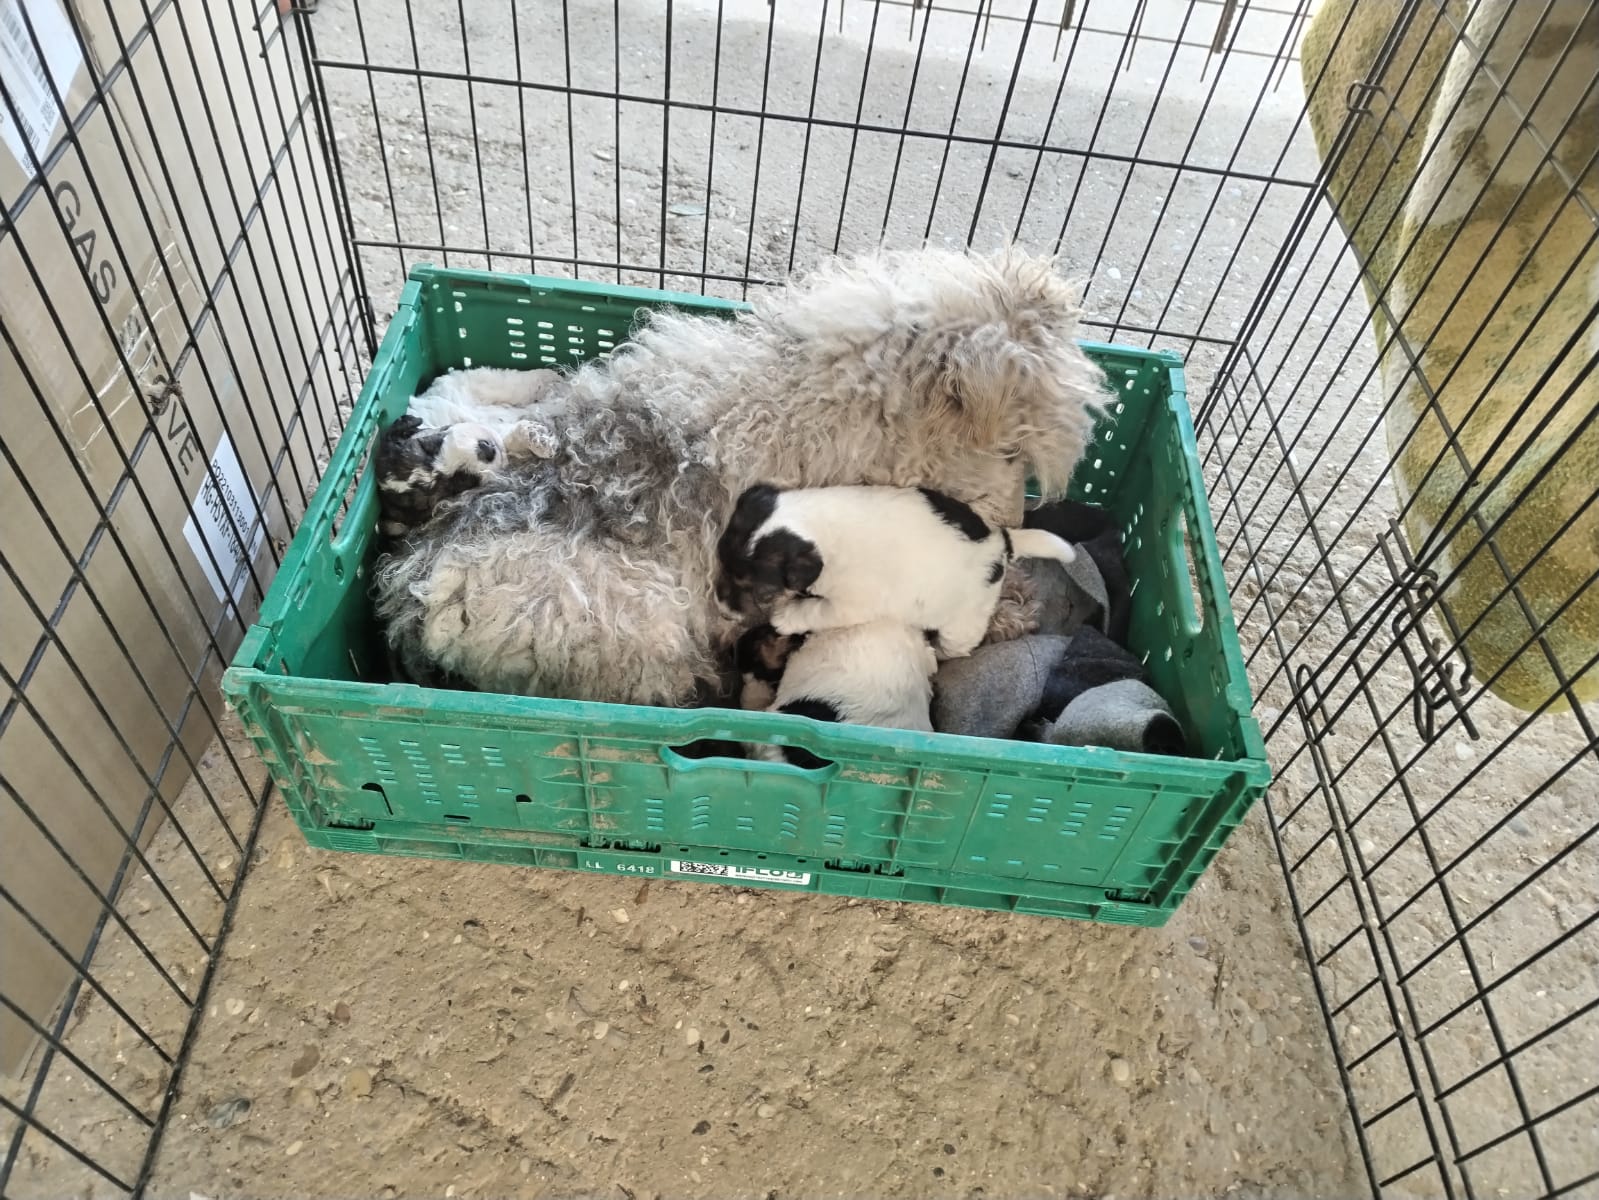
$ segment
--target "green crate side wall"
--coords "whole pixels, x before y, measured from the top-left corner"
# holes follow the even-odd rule
[[[1251,700],[1205,500],[1192,483],[1200,474],[1180,371],[1162,356],[1107,372],[1128,402],[1145,404],[1131,450],[1110,506],[1124,532],[1123,555],[1133,587],[1129,642],[1142,656],[1156,688],[1176,710],[1185,730],[1209,757],[1239,760],[1264,757],[1264,747],[1250,712]],[[1103,491],[1081,470],[1074,475],[1071,492],[1076,499],[1104,504]],[[1087,467],[1106,440],[1121,440],[1117,425],[1101,423],[1083,459]]]
[[[815,877],[807,889],[831,894],[929,902],[1140,925],[1163,925],[1180,896],[1164,904],[1120,902],[1107,894],[1128,889],[1041,884],[995,875],[964,873],[953,887],[949,873],[908,868],[887,876],[866,861],[730,849],[713,829],[708,840],[680,839],[661,844],[662,854],[592,848],[580,834],[495,829],[484,826],[457,826],[436,819],[369,821],[353,816],[351,825],[333,821],[305,764],[315,756],[290,755],[285,798],[310,843],[327,849],[595,871],[696,882],[692,876],[670,874],[666,865],[673,856],[771,870],[805,871]],[[269,732],[254,738],[269,766],[278,767],[273,738],[288,739],[291,726],[270,704],[248,704],[251,711],[261,715]],[[741,886],[763,886],[758,881],[738,880]]]
[[[721,712],[727,723],[664,731],[655,710],[567,704],[567,710],[609,708],[615,716],[575,712],[473,715],[417,722],[397,707],[385,712],[288,702],[259,680],[237,702],[265,747],[286,746],[292,772],[281,782],[310,827],[458,830],[459,836],[496,830],[537,847],[658,848],[669,845],[713,846],[738,853],[753,867],[768,854],[839,863],[931,883],[961,879],[978,886],[1044,897],[1077,896],[1083,886],[1141,896],[1154,894],[1175,850],[1205,826],[1218,794],[1243,774],[1209,763],[1175,778],[1168,760],[1083,750],[1089,763],[1064,772],[1047,749],[1027,747],[1026,761],[996,765],[991,743],[946,737],[936,750],[918,750],[919,734],[890,735],[901,745],[884,747],[882,731],[852,739],[891,761],[860,757],[861,746],[840,735],[833,767],[805,773],[779,765],[708,760],[677,765],[662,738],[734,734],[757,716]],[[917,757],[915,767],[892,762],[895,751]],[[517,700],[518,708],[552,707],[552,702]],[[324,684],[335,695],[350,685]]]
[[[397,827],[391,832],[309,828],[304,831],[310,845],[334,851],[469,861],[486,864],[563,869],[687,883],[728,883],[668,870],[673,857],[759,867],[802,870],[813,878],[803,885],[745,879],[733,880],[734,885],[886,900],[920,902],[1150,927],[1165,924],[1175,907],[1107,900],[1104,893],[1088,890],[1069,898],[1020,895],[1000,887],[984,889],[964,879],[965,886],[923,882],[796,860],[788,864],[778,856],[764,856],[760,862],[713,848],[683,847],[683,854],[655,854],[540,847],[484,836],[484,831],[441,831],[432,826]]]
[[[411,281],[403,291],[391,324],[300,528],[263,603],[258,625],[245,637],[234,662],[253,662],[278,674],[319,678],[353,678],[375,673],[385,658],[366,603],[367,576],[377,510],[376,479],[364,460],[380,429],[403,412],[419,382],[437,373],[427,339],[418,335],[420,285]],[[341,521],[339,516],[346,495],[350,499]]]
[[[1152,894],[1165,902],[1168,896],[1179,902],[1192,888],[1264,790],[1270,776],[1264,739],[1253,715],[1253,698],[1235,625],[1212,518],[1202,484],[1203,477],[1179,357],[1172,355],[1168,404],[1172,415],[1165,430],[1173,460],[1186,459],[1179,486],[1184,527],[1169,532],[1177,571],[1171,587],[1181,597],[1198,598],[1197,609],[1179,610],[1174,646],[1180,646],[1192,618],[1201,622],[1200,645],[1190,644],[1201,664],[1209,664],[1209,703],[1205,719],[1220,723],[1233,748],[1229,757],[1258,764],[1258,771],[1229,779],[1225,793],[1195,825],[1183,847],[1171,858]],[[1184,696],[1205,685],[1202,666],[1180,668]],[[1192,567],[1192,588],[1185,591],[1181,573]],[[1179,653],[1174,661],[1186,663],[1186,656]]]
[[[438,273],[418,271],[414,284],[407,288],[407,300],[422,313],[422,322],[430,326],[431,332],[421,332],[416,322],[406,324],[398,316],[374,371],[346,441],[353,439],[349,453],[337,454],[326,488],[332,498],[341,498],[381,415],[384,421],[401,412],[417,384],[444,367],[466,365],[469,359],[473,365],[533,365],[522,358],[529,352],[528,329],[539,329],[549,336],[537,341],[546,348],[554,338],[566,337],[566,352],[572,359],[608,349],[606,344],[625,323],[630,324],[639,306],[654,299],[653,294],[638,292],[619,300],[593,294],[593,289],[572,289],[561,283],[545,288],[519,280],[462,272]],[[1114,864],[1123,864],[1124,871],[1119,890],[1149,894],[1165,909],[1175,905],[1204,865],[1185,862],[1193,856],[1192,844],[1197,842],[1205,862],[1260,789],[1259,771],[1228,774],[1221,779],[1192,780],[1199,793],[1212,797],[1197,815],[1188,814],[1177,795],[1162,796],[1160,782],[1142,796],[1143,803],[1124,806],[1126,817],[1137,814],[1134,830],[1147,823],[1146,846],[1129,851],[1126,846],[1119,847],[1115,862],[1099,876],[1101,883],[1115,878]],[[1142,446],[1142,435],[1166,389],[1159,386],[1165,379],[1180,380],[1180,372],[1173,371],[1157,356],[1110,347],[1093,347],[1097,357],[1121,386],[1118,401],[1124,406],[1121,414],[1111,413],[1099,429],[1094,449],[1085,458],[1085,470],[1074,485],[1081,498],[1093,501],[1114,500],[1116,491],[1127,496],[1126,472],[1131,471],[1135,480],[1140,469],[1147,469],[1154,459]],[[347,577],[348,561],[335,570],[340,558],[330,543],[313,540],[308,557],[324,568],[307,572],[317,585],[307,589],[302,582],[294,591],[301,603],[315,603],[307,598],[312,593],[321,600],[336,596],[344,601],[333,604],[339,618],[321,625],[331,643],[323,646],[317,638],[305,649],[310,660],[327,664],[331,677],[350,677],[349,665],[354,665],[357,674],[361,674],[359,664],[349,664],[349,653],[335,644],[341,633],[369,627],[362,595],[364,588],[358,568]],[[314,770],[315,782],[298,771],[294,789],[301,794],[293,806],[303,825],[313,828],[332,816],[318,799],[338,795],[337,777],[341,774],[328,759],[325,748],[348,734],[348,723],[371,711],[372,698],[350,698],[355,707],[343,703],[331,706],[344,712],[337,720],[341,728],[328,730],[324,736],[305,740],[305,721],[315,719],[306,713],[298,713],[293,721],[285,722],[268,717],[266,723],[251,720],[250,724],[264,733],[257,741],[269,752],[273,738],[264,735],[268,724],[272,726],[279,746],[299,741],[299,757],[312,762],[323,760]],[[1151,657],[1150,669],[1167,692],[1182,700],[1194,693],[1161,676],[1179,671],[1190,658],[1177,652],[1182,638],[1193,642],[1195,636],[1180,624],[1178,604],[1164,605],[1149,599],[1156,591],[1140,587],[1146,600],[1135,597],[1135,641],[1139,630],[1153,630],[1173,646],[1174,653],[1169,659],[1162,655]],[[974,814],[981,809],[990,821],[1004,815],[994,805],[1007,806],[1028,790],[1026,779],[990,772],[980,775],[986,786],[983,792],[964,801]],[[898,861],[897,851],[904,841],[888,837],[882,830],[874,846],[869,833],[862,844],[847,846],[855,857],[847,860],[889,871],[928,869],[918,861],[914,852],[905,856],[912,861],[908,869]],[[1172,520],[1177,508],[1163,502],[1152,507],[1147,501],[1136,515],[1122,514],[1134,530],[1148,523],[1149,513],[1164,508],[1165,514],[1153,536],[1144,535],[1145,548],[1159,544],[1171,549],[1170,537],[1181,527],[1182,517]],[[358,549],[345,531],[358,532],[363,522],[368,530],[375,507],[375,495],[368,489],[359,492],[341,535],[345,555],[359,559]],[[732,733],[765,740],[785,740],[760,727],[760,723],[792,726],[794,720],[746,713],[735,718],[739,725],[755,722],[755,729],[723,730],[722,734]],[[863,812],[876,811],[878,819],[891,821],[897,813],[902,817],[908,810],[907,798],[886,801],[888,808],[873,810],[870,806],[878,801],[870,795],[861,795],[842,807],[852,812],[858,805]],[[994,828],[996,836],[984,838],[984,825],[979,821],[977,834],[965,857],[986,860],[993,856],[976,854],[977,849],[992,849],[1007,845],[1012,836],[1003,830],[1003,822]],[[418,705],[398,704],[390,696],[390,714],[402,714],[423,733],[418,717],[429,720],[429,707],[436,707],[437,697],[424,698],[418,692]],[[1181,573],[1182,597],[1187,597],[1187,568],[1168,551],[1156,569],[1167,581],[1167,597],[1177,597],[1171,582]],[[615,821],[615,814],[606,814],[603,797],[588,791],[580,808],[598,799],[600,806],[590,809],[585,819],[590,825],[597,814],[601,822]],[[291,652],[266,667],[305,673],[304,661],[295,664],[288,636],[282,636],[283,648]],[[317,627],[315,620],[305,620],[303,607],[286,626],[278,621],[281,635]],[[338,801],[332,806],[343,819],[363,820],[360,797],[352,806]],[[818,784],[804,777],[788,781],[799,786],[801,795],[809,794],[814,809]],[[730,313],[735,306],[718,302],[706,306],[696,298],[674,297],[675,301]],[[287,696],[264,696],[258,704],[248,703],[243,707],[264,709],[278,706]],[[548,303],[552,297],[561,302],[542,309],[544,316],[535,318],[530,326],[528,314],[535,302]],[[712,766],[703,769],[748,780],[752,778],[750,772]],[[1183,432],[1174,422],[1155,421],[1155,426],[1167,433],[1166,441]],[[1025,874],[1033,864],[1010,859],[1000,863],[1004,868]],[[1164,465],[1174,466],[1182,448],[1167,446],[1164,450]],[[1212,635],[1218,627],[1230,631],[1230,626],[1207,619],[1199,636]],[[706,790],[726,788],[729,780],[706,775]],[[772,791],[775,779],[754,777],[762,796]],[[409,738],[415,753],[421,755],[424,763],[430,751],[422,749],[418,738]],[[1231,752],[1240,741],[1235,724],[1225,748]],[[1044,801],[1046,808],[1065,796],[1032,796],[1033,802]],[[1218,592],[1207,590],[1203,600],[1208,607],[1214,607]],[[585,836],[590,840],[606,840],[603,831],[589,830]],[[1217,647],[1207,645],[1201,660],[1214,659]],[[1090,802],[1076,815],[1083,816],[1096,812],[1095,802]],[[874,748],[873,757],[864,761],[868,768],[881,766]],[[925,747],[906,747],[919,758],[926,758]],[[1190,727],[1196,723],[1196,712],[1182,712]],[[391,817],[392,809],[384,813],[371,812],[372,819]],[[946,845],[940,852],[945,860],[955,851]],[[433,355],[430,346],[443,346],[445,354]],[[1182,480],[1185,472],[1172,469],[1170,477]],[[821,748],[819,740],[811,734],[806,743]],[[493,309],[496,320],[484,321],[484,314]],[[1150,824],[1149,813],[1162,812],[1162,816]],[[1124,486],[1114,487],[1112,481],[1121,474]],[[263,661],[241,653],[240,661]],[[368,791],[364,802],[370,805],[376,797]],[[1186,440],[1191,454],[1193,437],[1189,430]],[[595,748],[611,750],[600,738]],[[582,345],[579,335],[587,336],[590,329],[593,335]],[[1022,839],[1035,830],[1017,830]],[[913,836],[909,843],[913,850],[920,841]],[[1053,772],[1058,775],[1063,764],[1053,764]],[[383,689],[365,688],[361,691],[381,693]],[[1230,802],[1217,804],[1224,795],[1232,798]],[[1218,689],[1210,688],[1208,695],[1219,695]],[[990,808],[982,810],[982,802],[986,798]],[[1080,902],[1074,899],[1058,901],[1070,904]],[[1148,496],[1148,488],[1135,488]],[[1203,574],[1202,564],[1196,564],[1196,570]],[[1145,906],[1129,906],[1145,912]],[[386,360],[389,370],[380,371]],[[313,506],[318,512],[327,505]],[[659,746],[658,731],[653,745]],[[1197,655],[1197,649],[1191,645],[1190,652]],[[1081,794],[1075,803],[1084,804]],[[1186,409],[1181,411],[1186,426]],[[991,748],[986,761],[992,762]],[[1181,851],[1173,856],[1174,845]],[[444,715],[434,711],[432,718]],[[662,772],[658,764],[651,769]],[[911,819],[913,833],[917,823]],[[290,732],[292,726],[301,736]],[[287,575],[291,563],[284,566]]]

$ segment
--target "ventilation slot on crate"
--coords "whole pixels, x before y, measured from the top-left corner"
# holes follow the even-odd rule
[[[578,841],[580,846],[587,849],[652,853],[660,853],[662,844],[633,839],[585,838]]]
[[[867,874],[873,873],[875,868],[871,863],[850,859],[833,859],[824,861],[824,868],[828,870]]]

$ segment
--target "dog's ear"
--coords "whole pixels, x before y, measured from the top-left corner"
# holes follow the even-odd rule
[[[729,525],[729,531],[736,529],[746,537],[754,532],[772,516],[777,504],[779,489],[763,482],[747,488],[738,498]]]
[[[724,556],[724,563],[735,562],[742,582],[759,605],[767,606],[783,594],[804,594],[820,575],[822,568],[822,556],[813,543],[789,530],[780,528],[765,535],[748,547],[747,553]]]
[[[414,465],[415,458],[412,452],[412,438],[422,424],[419,418],[408,414],[403,414],[381,432],[377,439],[373,457],[380,478],[404,474]]]
[[[747,630],[739,638],[735,645],[735,665],[742,674],[761,677],[760,672],[764,666],[761,653],[768,641],[776,636],[775,631],[769,623],[763,623]]]
[[[779,635],[769,623],[764,623],[749,630],[740,638],[736,648],[736,661],[741,674],[773,684],[780,683],[788,657],[804,643],[804,635]]]
[[[973,446],[993,453],[1013,446],[1033,407],[1033,392],[1038,388],[1040,363],[1032,350],[1012,337],[1001,325],[988,325],[965,330],[946,345],[937,360],[933,392],[959,436]]]
[[[785,577],[785,584],[792,591],[798,594],[805,594],[819,577],[822,567],[821,559],[813,547],[809,547],[806,551],[790,560]]]
[[[718,544],[719,557],[725,562],[735,556],[741,556],[749,551],[749,539],[771,516],[775,510],[779,493],[775,487],[762,483],[747,488],[739,497]]]

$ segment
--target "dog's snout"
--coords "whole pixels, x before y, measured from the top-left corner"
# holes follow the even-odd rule
[[[491,463],[495,461],[498,451],[497,447],[491,439],[485,437],[478,440],[476,444],[476,453],[479,460],[484,463]]]

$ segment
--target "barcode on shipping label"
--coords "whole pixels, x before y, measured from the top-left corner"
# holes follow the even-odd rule
[[[264,522],[231,438],[224,432],[211,458],[209,470],[192,504],[192,512],[182,530],[218,600],[238,604],[249,580],[249,568],[265,538]],[[250,538],[250,547],[246,553],[241,538]]]
[[[83,60],[75,33],[58,0],[0,0],[0,71],[15,109],[15,121],[6,105],[0,104],[0,135],[23,170],[32,171],[32,156],[42,160],[49,150],[63,115],[54,97],[58,92],[64,99]]]
[[[743,867],[730,864],[718,864],[676,860],[671,860],[670,865],[671,872],[680,875],[717,878],[747,882],[773,883],[794,886],[805,886],[811,882],[811,873],[772,869]]]

